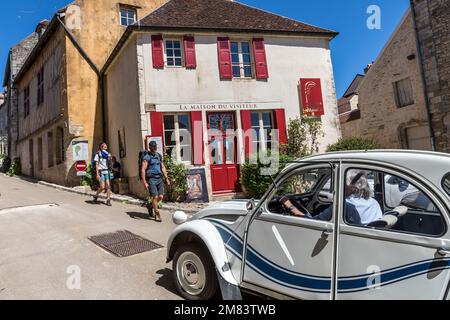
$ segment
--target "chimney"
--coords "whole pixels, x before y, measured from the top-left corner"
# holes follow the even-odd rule
[[[36,33],[38,34],[39,38],[42,36],[45,31],[47,26],[49,23],[49,21],[45,19],[45,20],[40,21],[35,30]]]
[[[373,62],[369,64],[364,68],[364,72],[366,75],[372,66],[373,64]]]

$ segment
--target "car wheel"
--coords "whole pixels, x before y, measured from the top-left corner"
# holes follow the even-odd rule
[[[218,289],[217,277],[213,262],[208,251],[198,244],[191,243],[181,247],[176,251],[173,262],[173,271],[174,281],[178,290],[185,299],[192,300],[208,300],[214,297]]]

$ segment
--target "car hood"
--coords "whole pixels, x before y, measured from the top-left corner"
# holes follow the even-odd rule
[[[207,218],[217,218],[232,219],[232,217],[236,217],[236,220],[240,216],[247,215],[248,212],[246,207],[248,200],[232,200],[230,201],[226,201],[214,204],[200,211],[192,217],[192,220],[195,220]]]

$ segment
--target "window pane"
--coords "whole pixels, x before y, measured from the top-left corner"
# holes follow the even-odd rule
[[[173,147],[166,147],[166,155],[171,159],[176,160],[175,154],[174,150],[176,149]]]
[[[264,112],[263,114],[262,112],[263,124],[265,127],[267,126],[270,127],[272,126],[271,113],[267,112]]]
[[[240,67],[238,66],[233,66],[233,77],[239,77],[241,76],[240,71]]]
[[[175,57],[181,57],[181,50],[180,49],[176,49],[174,52]]]
[[[167,49],[166,52],[167,56],[169,57],[173,57],[174,53],[175,52],[171,49]]]
[[[170,115],[168,116],[164,116],[164,129],[167,130],[171,130],[175,129],[175,127],[174,116]]]
[[[245,65],[244,70],[245,77],[252,77],[252,67],[250,66],[246,66]]]
[[[245,54],[250,52],[249,45],[249,43],[247,42],[243,42],[241,43],[242,49],[242,53]]]
[[[238,43],[236,42],[231,42],[231,52],[234,53],[238,54],[239,51],[238,47]]]
[[[170,66],[174,66],[175,64],[174,59],[172,58],[168,58],[167,60],[167,64]]]
[[[180,129],[190,129],[190,126],[189,115],[178,115],[179,130]]]
[[[166,48],[174,49],[173,48],[173,42],[171,40],[167,40],[166,43]]]
[[[259,113],[257,112],[252,112],[251,114],[252,126],[254,127],[258,127],[259,129]]]
[[[168,146],[175,146],[176,144],[174,131],[165,131],[165,145]]]
[[[180,41],[175,41],[173,42],[174,48],[179,49],[181,48],[181,44]]]
[[[235,64],[239,64],[239,55],[237,54],[233,54],[231,55],[232,61],[232,63]]]
[[[246,64],[250,64],[251,62],[250,55],[248,54],[243,54],[243,63]]]
[[[182,66],[182,62],[181,58],[176,58],[175,60],[175,64],[173,65],[178,66]]]

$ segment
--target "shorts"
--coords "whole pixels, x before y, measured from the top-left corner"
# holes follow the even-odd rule
[[[106,182],[106,181],[110,181],[111,179],[111,175],[109,171],[101,171],[99,172],[101,180],[101,181]]]
[[[148,182],[149,186],[149,192],[151,196],[155,196],[164,195],[164,183],[162,177],[158,177],[160,178],[149,178]]]

